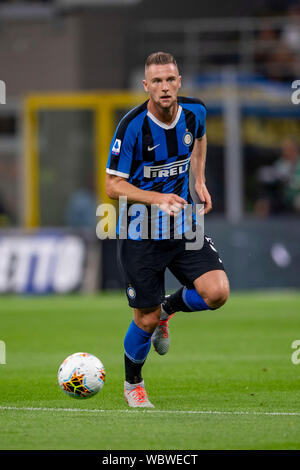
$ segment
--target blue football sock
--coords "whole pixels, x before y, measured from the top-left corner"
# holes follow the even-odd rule
[[[163,303],[163,307],[166,313],[169,315],[176,312],[189,312],[205,310],[214,310],[209,307],[201,296],[197,293],[196,289],[188,289],[185,287],[181,287],[175,292],[166,298]]]
[[[187,308],[192,312],[193,311],[199,311],[211,309],[206,303],[196,290],[197,289],[191,289],[183,288],[182,293],[182,299]]]
[[[145,331],[136,325],[133,319],[124,338],[124,346],[126,355],[132,362],[137,363],[143,363],[147,356],[151,347],[151,338],[152,334]]]

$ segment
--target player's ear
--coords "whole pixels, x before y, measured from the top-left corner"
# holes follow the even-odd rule
[[[148,92],[148,88],[146,80],[144,78],[143,83],[144,89],[147,93]]]
[[[179,88],[181,88],[181,82],[182,84],[181,79],[181,75],[179,75]]]

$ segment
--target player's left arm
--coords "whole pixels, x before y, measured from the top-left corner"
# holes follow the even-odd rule
[[[191,157],[191,165],[194,177],[195,183],[195,189],[201,201],[204,205],[204,214],[207,214],[212,208],[212,204],[211,197],[208,191],[206,186],[205,169],[206,162],[207,142],[206,133],[200,138],[195,139],[193,151]]]

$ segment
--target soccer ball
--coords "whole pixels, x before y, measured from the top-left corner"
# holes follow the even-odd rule
[[[70,396],[76,398],[88,398],[95,395],[103,388],[105,381],[105,370],[101,361],[93,355],[85,352],[78,352],[67,357],[60,366],[58,372],[58,381],[59,385],[64,392]]]

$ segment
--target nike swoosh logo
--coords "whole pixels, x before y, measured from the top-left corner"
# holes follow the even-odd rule
[[[152,147],[148,146],[148,149],[146,150],[151,151],[153,150],[159,146],[161,145],[159,144],[156,145]]]

